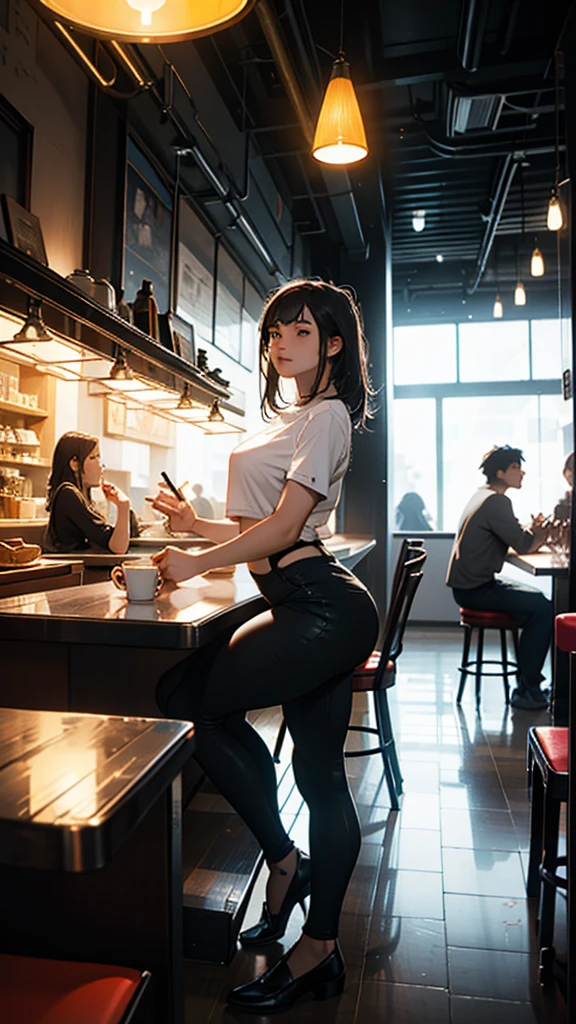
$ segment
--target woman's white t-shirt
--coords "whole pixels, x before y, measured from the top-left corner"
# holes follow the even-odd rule
[[[316,399],[304,406],[292,406],[281,413],[262,431],[242,442],[232,453],[230,458],[226,515],[232,519],[243,517],[261,520],[275,511],[287,480],[294,480],[317,492],[322,497],[306,521],[300,535],[302,540],[315,540],[321,527],[325,525],[340,497],[342,481],[349,464],[351,440],[351,420],[347,409],[341,399]]]

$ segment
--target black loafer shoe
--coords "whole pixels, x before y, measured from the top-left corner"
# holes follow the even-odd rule
[[[273,967],[258,978],[251,982],[233,989],[228,996],[228,1002],[230,1006],[248,1013],[271,1015],[281,1013],[291,1008],[304,999],[324,1000],[342,994],[345,978],[345,967],[338,942],[333,952],[314,969],[295,979],[291,975],[287,963],[291,950]]]
[[[274,915],[270,913],[266,903],[263,904],[261,917],[258,923],[240,934],[240,944],[245,948],[260,946],[266,943],[279,940],[284,935],[290,916],[296,904],[300,904],[305,915],[306,913],[304,898],[310,894],[310,859],[297,850],[297,864],[296,869],[278,913]]]

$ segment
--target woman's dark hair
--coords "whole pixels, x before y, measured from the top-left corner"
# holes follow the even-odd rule
[[[364,426],[372,413],[370,402],[374,395],[368,372],[368,345],[364,334],[362,320],[354,295],[349,289],[316,280],[302,279],[289,282],[270,296],[265,305],[260,324],[260,367],[265,383],[261,406],[264,417],[268,419],[286,407],[280,391],[278,374],[269,357],[270,342],[269,332],[277,323],[290,324],[301,319],[305,306],[309,309],[319,330],[320,340],[319,362],[315,381],[305,404],[313,400],[320,393],[320,384],[328,362],[330,365],[330,383],[334,385],[338,395],[347,407],[354,426]],[[341,349],[333,358],[327,355],[328,340],[338,335],[344,341]]]
[[[62,435],[57,443],[53,454],[51,471],[48,483],[46,509],[50,511],[52,500],[59,486],[67,482],[73,484],[83,495],[83,485],[82,468],[85,460],[90,454],[99,441],[98,437],[81,432],[71,431]],[[73,471],[69,464],[74,457],[78,459],[79,467],[77,472]]]
[[[563,469],[563,473],[570,472],[574,473],[574,452],[571,452],[566,459],[564,465]]]
[[[488,452],[483,458],[479,467],[485,475],[489,484],[497,479],[497,474],[500,470],[504,472],[508,469],[511,464],[517,462],[519,465],[524,459],[522,451],[518,448],[514,448],[508,445],[499,447],[495,447]]]
[[[396,525],[398,530],[418,530],[416,529],[428,530],[432,529],[424,501],[420,495],[416,492],[406,492],[396,508]]]

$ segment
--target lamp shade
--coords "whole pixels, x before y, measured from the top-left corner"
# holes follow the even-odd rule
[[[532,253],[530,267],[531,276],[536,277],[544,276],[545,268],[542,254],[538,247],[535,247]]]
[[[514,304],[517,306],[522,306],[526,305],[526,293],[524,285],[521,281],[518,281],[514,294]]]
[[[317,123],[313,142],[312,153],[315,159],[323,163],[338,165],[350,164],[365,158],[369,154],[363,121],[355,91],[350,76],[350,66],[342,57],[334,62],[330,80],[327,86]]]
[[[500,320],[503,316],[503,306],[499,295],[497,295],[494,303],[493,312],[493,317]]]
[[[241,19],[254,4],[256,0],[37,0],[38,4],[48,10],[67,26],[71,25],[90,35],[127,42],[153,43],[178,41],[208,35],[228,27]]]
[[[547,215],[547,226],[549,230],[556,231],[561,229],[563,225],[563,218],[562,209],[556,192],[553,188],[548,206]]]

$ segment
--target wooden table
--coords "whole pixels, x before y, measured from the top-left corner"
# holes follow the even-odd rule
[[[0,599],[40,591],[49,591],[82,585],[84,567],[82,559],[71,558],[59,556],[54,559],[43,557],[34,565],[20,567],[0,568]]]
[[[552,578],[552,598],[555,616],[568,610],[568,592],[569,556],[564,553],[557,553],[546,549],[537,552],[521,555],[512,550],[508,552],[506,559],[508,563],[535,577],[546,576]],[[554,725],[561,726],[567,725],[568,719],[569,691],[569,659],[566,653],[558,649],[553,641],[552,652],[553,673],[551,711]]]
[[[155,993],[155,1020],[184,1024],[183,985],[181,831],[181,769],[194,749],[191,723],[8,709],[0,709],[0,949],[5,953],[117,964],[151,971]]]

